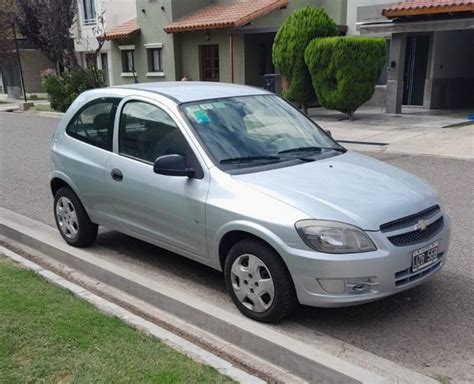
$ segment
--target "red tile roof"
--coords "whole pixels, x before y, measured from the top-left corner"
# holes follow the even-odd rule
[[[388,18],[391,18],[403,16],[410,16],[436,14],[466,12],[474,12],[474,0],[406,0],[388,8],[382,10],[382,14]]]
[[[105,33],[105,40],[121,40],[130,39],[134,37],[140,33],[140,28],[138,25],[137,19],[136,18],[126,22],[115,27],[109,32]]]
[[[169,33],[203,30],[210,29],[236,28],[246,24],[259,17],[265,16],[274,10],[286,6],[289,0],[250,0],[232,3],[214,4],[207,6],[181,18],[165,27],[164,30]]]

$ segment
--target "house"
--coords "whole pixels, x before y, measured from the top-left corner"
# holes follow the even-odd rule
[[[351,14],[350,31],[369,36],[383,36],[389,39],[388,73],[383,97],[380,96],[380,86],[378,90],[378,101],[386,105],[387,113],[401,113],[402,105],[415,105],[430,109],[474,108],[474,0],[410,0],[394,3],[390,1],[385,2],[379,0],[374,2],[349,0],[348,20]],[[362,20],[356,15],[356,28],[353,27],[354,13],[359,14],[376,16],[372,19]],[[370,7],[361,9],[357,7]]]
[[[0,36],[1,43],[0,54],[0,95],[15,98],[20,98],[23,92],[22,89],[19,61],[20,59],[25,90],[27,94],[33,94],[37,95],[44,92],[41,82],[41,72],[46,69],[54,66],[39,50],[35,49],[27,39],[17,33],[17,40],[19,56],[18,60],[15,43],[13,37],[13,33],[8,33],[4,36]]]
[[[324,7],[328,13],[340,27],[341,33],[345,32],[346,10],[347,0],[190,0],[136,0],[137,16],[114,28],[108,29],[105,38],[112,43],[112,48],[113,84],[154,81],[179,80],[185,76],[191,80],[232,82],[259,86],[263,86],[263,74],[274,73],[271,54],[273,41],[277,30],[290,14],[299,8],[308,5]]]
[[[74,41],[75,50],[79,65],[83,67],[90,67],[95,60],[97,67],[103,70],[105,78],[107,84],[112,85],[117,84],[112,80],[117,77],[113,72],[114,68],[111,65],[111,43],[106,41],[101,48],[99,55],[95,53],[98,47],[98,38],[102,37],[106,30],[112,29],[130,19],[136,17],[136,4],[134,0],[77,0],[77,17],[71,31]]]
[[[106,42],[100,51],[100,55],[96,58],[95,52],[98,46],[97,36],[101,35],[108,28],[113,28],[136,15],[136,4],[134,0],[78,0],[77,17],[71,31],[79,64],[85,67],[90,66],[92,60],[97,60],[97,66],[103,70],[108,84],[113,85],[112,79],[114,78],[113,69],[110,63],[111,42]],[[26,93],[45,93],[41,84],[41,72],[46,69],[56,67],[56,63],[51,63],[41,52],[36,49],[22,36],[18,34],[18,41]],[[21,97],[21,82],[18,61],[13,46],[8,52],[2,54],[0,62],[0,93],[7,93],[12,97]],[[0,0],[1,5],[4,0]]]
[[[21,72],[23,77],[26,93],[36,93],[43,92],[41,85],[41,71],[51,65],[45,56],[31,46],[30,42],[13,29],[11,9],[12,9],[12,0],[0,0],[0,97],[4,99],[7,95],[12,98],[20,98],[23,92],[22,87]],[[17,56],[16,45],[18,45],[18,54]],[[15,45],[15,34],[17,39]],[[20,72],[20,62],[22,70]]]

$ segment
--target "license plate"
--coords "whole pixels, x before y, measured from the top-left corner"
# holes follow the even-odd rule
[[[413,252],[412,257],[412,272],[416,272],[425,268],[433,264],[437,261],[438,253],[438,242],[434,242],[434,243]]]

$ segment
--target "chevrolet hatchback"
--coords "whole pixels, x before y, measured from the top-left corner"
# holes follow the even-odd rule
[[[450,221],[435,191],[419,178],[387,164],[345,149],[309,118],[278,96],[256,88],[221,83],[179,82],[114,87],[87,91],[78,97],[61,120],[53,137],[51,150],[53,169],[50,182],[54,200],[54,214],[60,234],[69,245],[83,247],[94,242],[100,225],[146,241],[224,272],[226,287],[234,303],[242,313],[258,321],[275,322],[290,314],[298,303],[320,307],[335,307],[366,303],[416,286],[440,271],[446,260],[450,236]]]

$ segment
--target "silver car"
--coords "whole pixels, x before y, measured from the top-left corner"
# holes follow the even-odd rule
[[[54,196],[54,212],[59,232],[69,245],[84,247],[95,241],[99,224],[169,250],[224,272],[228,292],[240,311],[257,321],[276,322],[289,314],[298,303],[320,307],[339,307],[369,302],[414,287],[440,271],[446,260],[450,236],[450,220],[433,188],[415,176],[389,165],[343,148],[311,120],[278,96],[257,88],[219,83],[181,82],[134,85],[91,90],[80,95],[60,121],[52,141],[51,189]]]

